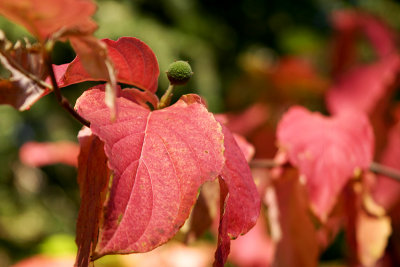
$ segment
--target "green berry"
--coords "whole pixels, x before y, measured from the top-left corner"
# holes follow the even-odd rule
[[[189,63],[185,61],[176,61],[171,64],[170,64],[167,72],[167,76],[172,86],[173,85],[182,85],[187,83],[193,74],[191,67]]]

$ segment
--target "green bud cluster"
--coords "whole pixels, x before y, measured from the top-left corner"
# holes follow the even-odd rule
[[[190,64],[186,61],[176,61],[171,64],[170,64],[168,69],[166,73],[171,85],[182,85],[187,83],[193,74]]]

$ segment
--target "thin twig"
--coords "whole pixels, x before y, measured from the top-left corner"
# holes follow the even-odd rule
[[[400,181],[400,172],[397,170],[393,168],[386,166],[380,164],[375,162],[372,162],[369,168],[369,170],[375,173],[381,174],[385,176],[389,177],[395,180]]]
[[[46,51],[44,51],[44,60],[49,72],[50,77],[53,88],[54,93],[59,104],[76,119],[85,126],[90,127],[90,122],[85,119],[78,114],[72,107],[69,102],[68,99],[63,96],[59,87],[58,86],[57,82],[53,68],[50,54]]]
[[[397,170],[393,168],[386,166],[380,164],[373,161],[370,165],[369,170],[375,173],[383,175],[398,181],[400,182],[400,171]],[[250,167],[255,168],[268,168],[268,169],[280,166],[281,165],[271,159],[255,159],[250,162]]]
[[[250,162],[250,167],[255,168],[272,168],[277,167],[280,165],[272,159],[255,159]]]

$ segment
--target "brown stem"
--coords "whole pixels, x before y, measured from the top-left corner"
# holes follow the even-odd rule
[[[249,165],[253,168],[272,168],[277,167],[280,165],[277,163],[272,159],[255,159],[251,161]]]
[[[372,162],[369,168],[369,170],[375,173],[381,174],[385,176],[389,177],[395,180],[400,181],[400,172],[397,170],[393,168],[386,166],[380,164],[375,162]]]
[[[370,165],[369,170],[375,173],[383,175],[398,181],[400,182],[400,171],[397,170],[393,168],[386,166],[380,164],[373,161]],[[280,164],[276,163],[274,160],[270,159],[255,159],[250,162],[250,167],[255,168],[272,168],[280,166]]]
[[[72,107],[69,102],[68,99],[63,96],[59,87],[58,86],[54,71],[53,69],[52,62],[50,54],[46,51],[44,51],[44,60],[49,72],[50,77],[53,88],[54,93],[59,104],[76,119],[85,126],[90,127],[90,122],[85,119],[78,114]]]

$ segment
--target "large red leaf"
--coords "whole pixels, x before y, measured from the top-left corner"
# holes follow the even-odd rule
[[[339,80],[327,93],[326,100],[329,111],[334,114],[338,113],[345,109],[354,108],[371,114],[378,102],[380,100],[387,94],[395,82],[396,81],[396,77],[400,69],[400,57],[396,54],[392,54],[375,63],[368,65],[360,66],[354,69],[343,76]]]
[[[297,106],[291,108],[283,117],[278,126],[277,132],[277,136],[279,143],[287,152],[290,163],[299,168],[300,175],[304,178],[310,197],[311,204],[314,211],[322,220],[325,220],[335,203],[338,195],[341,191],[348,180],[354,175],[354,171],[358,168],[364,169],[368,168],[372,160],[374,147],[373,145],[374,139],[372,129],[366,115],[354,110],[347,110],[342,112],[337,116],[329,118],[323,116],[317,113],[312,113],[302,107]]]
[[[224,154],[226,159],[225,165],[220,176],[221,204],[221,212],[218,239],[218,248],[215,255],[216,259],[215,266],[223,266],[230,251],[230,239],[234,239],[250,230],[255,224],[259,215],[260,209],[260,198],[256,187],[252,178],[251,172],[245,157],[230,131],[224,126],[222,126],[224,136],[225,150]]]
[[[117,78],[118,82],[129,84],[154,93],[157,89],[157,84],[159,73],[159,69],[156,57],[150,48],[144,43],[138,39],[131,37],[123,37],[115,41],[107,39],[103,39],[103,41],[107,46],[108,54],[117,72]],[[67,66],[63,76],[59,80],[59,84],[61,87],[85,81],[89,81],[104,80],[104,77],[94,77],[88,74],[83,67],[79,56]],[[62,65],[60,66],[55,66],[56,71],[60,68],[66,68]]]
[[[110,174],[107,164],[107,158],[104,152],[104,143],[96,136],[92,135],[90,129],[86,128],[79,132],[79,140],[81,149],[78,162],[78,181],[80,188],[81,204],[77,220],[76,241],[78,248],[78,252],[74,266],[79,267],[88,267],[91,260],[91,256],[96,246],[98,240],[99,226],[100,220],[103,214],[103,205],[106,196]]]
[[[128,253],[149,251],[169,240],[185,222],[196,199],[199,186],[206,181],[214,179],[220,173],[224,163],[223,137],[220,126],[206,109],[198,96],[192,95],[184,96],[176,104],[161,110],[150,111],[125,98],[123,90],[117,100],[119,115],[115,122],[110,122],[108,110],[104,103],[104,92],[97,88],[86,92],[78,99],[76,107],[81,116],[91,121],[91,130],[104,141],[110,167],[114,172],[113,183],[107,205],[103,224],[100,229],[100,234],[96,257],[114,253]]]
[[[22,25],[30,32],[42,42],[58,31],[69,32],[75,35],[79,33],[82,34],[92,33],[97,27],[93,20],[90,17],[95,13],[96,7],[94,3],[90,0],[29,0],[7,1],[5,0],[0,2],[0,14],[11,20],[16,22]]]

